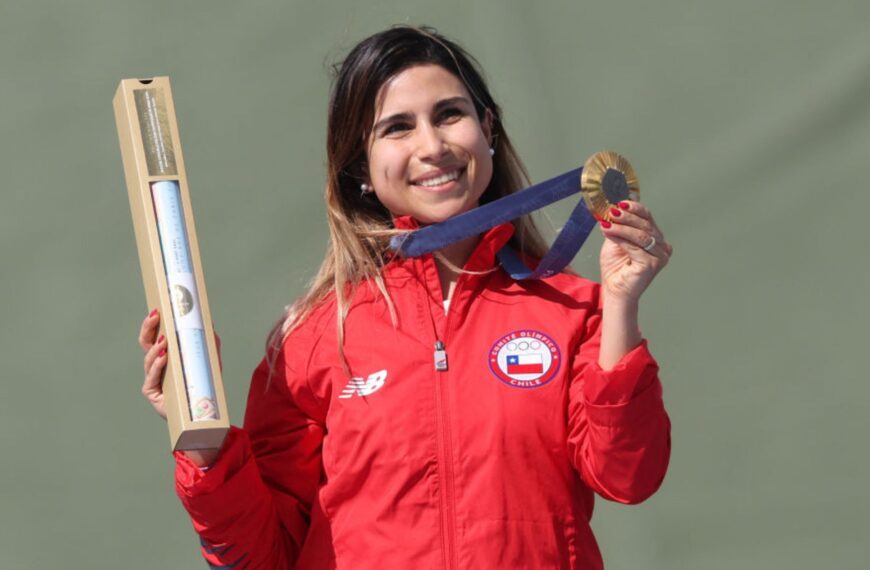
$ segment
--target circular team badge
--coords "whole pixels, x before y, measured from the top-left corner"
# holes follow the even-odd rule
[[[561,354],[559,348],[550,336],[539,331],[528,329],[523,329],[508,333],[494,343],[488,354],[490,369],[499,380],[511,386],[521,388],[536,388],[548,383],[558,372],[561,362]]]

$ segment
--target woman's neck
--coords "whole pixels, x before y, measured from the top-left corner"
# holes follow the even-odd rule
[[[468,259],[480,240],[480,236],[474,236],[465,240],[447,246],[438,251],[440,256],[435,255],[435,260],[442,292],[443,300],[451,300],[459,276],[459,273],[449,266],[451,265],[460,269],[464,266]],[[450,265],[447,265],[442,259],[446,260]]]

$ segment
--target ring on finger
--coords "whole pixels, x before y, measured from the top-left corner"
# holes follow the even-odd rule
[[[656,246],[657,242],[656,238],[654,236],[650,235],[650,239],[648,243],[644,246],[642,248],[644,251],[649,252]]]

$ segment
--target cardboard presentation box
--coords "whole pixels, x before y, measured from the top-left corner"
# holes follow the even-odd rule
[[[220,447],[229,428],[229,419],[199,251],[170,85],[168,76],[149,79],[128,79],[121,81],[113,101],[142,275],[148,307],[159,309],[161,318],[160,332],[166,336],[168,357],[163,387],[172,450],[214,449]]]

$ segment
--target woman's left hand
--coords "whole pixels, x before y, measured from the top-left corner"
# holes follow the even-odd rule
[[[642,204],[632,201],[624,201],[611,210],[611,223],[602,222],[601,226],[605,239],[600,255],[601,282],[605,294],[611,299],[636,303],[657,274],[666,266],[673,250],[656,224],[649,210]]]

